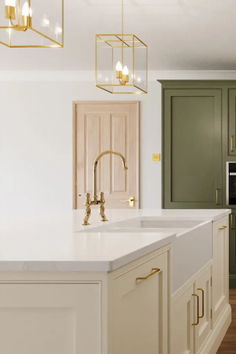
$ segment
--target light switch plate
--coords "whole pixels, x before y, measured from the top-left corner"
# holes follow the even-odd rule
[[[152,161],[156,161],[154,162],[159,161],[160,161],[160,153],[153,153],[152,156]]]

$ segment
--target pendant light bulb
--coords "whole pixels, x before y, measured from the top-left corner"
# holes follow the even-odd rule
[[[122,74],[125,75],[129,75],[129,71],[127,66],[124,66],[123,71],[122,69]]]
[[[129,71],[127,66],[125,65],[123,68],[122,73],[121,84],[124,85],[129,82]]]
[[[5,0],[5,6],[17,7],[16,6],[16,0]]]
[[[121,79],[122,77],[122,65],[120,61],[118,61],[116,65],[116,77],[117,79]]]
[[[25,2],[22,8],[22,16],[28,17],[32,17],[32,11],[31,6],[30,8],[28,2]]]

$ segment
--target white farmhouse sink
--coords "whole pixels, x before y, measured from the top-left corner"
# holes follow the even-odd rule
[[[161,217],[135,217],[137,218],[128,219],[114,223],[110,222],[97,227],[92,227],[86,228],[86,232],[98,232],[102,233],[106,232],[115,233],[124,233],[124,238],[126,233],[134,233],[132,234],[143,233],[148,237],[148,233],[175,233],[177,237],[173,243],[171,254],[172,280],[172,294],[179,288],[194,274],[203,267],[206,263],[210,261],[212,257],[212,222],[199,219]]]
[[[146,231],[151,232],[169,232],[174,230],[178,233],[180,233],[187,229],[195,227],[203,222],[203,220],[193,220],[187,219],[173,218],[169,219],[161,217],[137,217],[135,218],[129,219],[113,223],[104,224],[100,226],[86,229],[86,232],[142,232]]]

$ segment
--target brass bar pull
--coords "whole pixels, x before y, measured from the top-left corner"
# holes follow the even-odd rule
[[[202,296],[202,314],[198,316],[200,317],[198,318],[203,318],[205,315],[205,296],[204,289],[200,288],[197,288],[197,290],[201,292]]]
[[[192,323],[193,326],[197,326],[199,323],[199,296],[196,294],[192,294],[192,296],[194,296],[196,298],[197,302],[197,318],[196,322]]]
[[[231,135],[230,140],[230,152],[233,152],[234,150],[234,135]]]
[[[235,229],[234,216],[232,213],[230,216],[230,227],[232,230]]]
[[[160,270],[159,268],[152,268],[152,272],[146,276],[144,277],[138,277],[137,276],[136,281],[146,280],[151,277],[155,274],[161,271]]]
[[[227,226],[225,225],[221,227],[219,227],[219,230],[222,230],[227,229]]]
[[[219,205],[219,188],[216,188],[216,205]]]

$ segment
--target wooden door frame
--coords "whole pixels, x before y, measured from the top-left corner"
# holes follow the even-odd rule
[[[139,199],[140,199],[140,101],[136,100],[129,100],[125,101],[117,100],[119,101],[111,100],[77,100],[72,102],[73,119],[72,132],[73,159],[72,157],[73,181],[72,180],[73,189],[72,191],[73,195],[73,199],[72,208],[77,210],[77,115],[76,106],[79,104],[106,104],[137,104],[138,126],[137,124],[138,134],[137,146],[138,162],[136,168],[137,179],[138,183],[138,187]],[[140,207],[140,200],[138,202]]]

